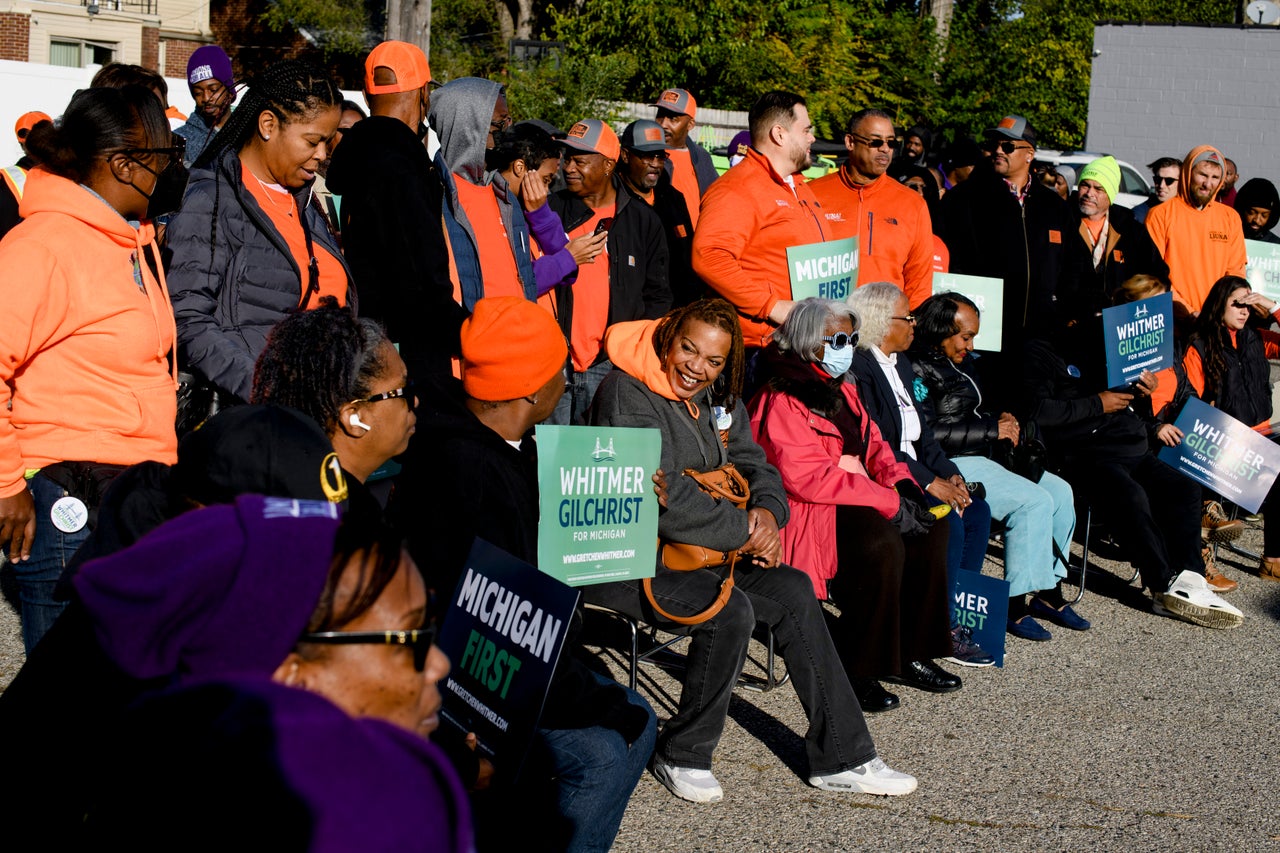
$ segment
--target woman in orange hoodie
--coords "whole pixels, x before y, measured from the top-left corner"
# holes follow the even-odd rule
[[[65,563],[87,536],[91,512],[108,480],[125,466],[148,460],[171,464],[176,461],[176,375],[171,357],[175,336],[174,320],[161,271],[153,228],[146,216],[160,174],[181,157],[158,99],[143,87],[83,90],[73,98],[61,120],[34,128],[26,143],[43,165],[31,171],[20,210],[25,220],[0,242],[0,269],[7,270],[0,316],[0,545],[14,564],[19,584],[24,641],[29,652],[62,609],[52,592]]]

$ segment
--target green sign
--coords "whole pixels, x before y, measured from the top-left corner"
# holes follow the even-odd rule
[[[656,566],[658,504],[651,478],[660,463],[661,433],[657,429],[539,425],[536,429],[540,507],[538,561],[540,570],[572,586],[653,577]]]
[[[1254,291],[1261,293],[1273,301],[1280,301],[1280,245],[1261,241],[1245,240],[1247,256],[1246,277]]]
[[[844,301],[857,286],[859,256],[857,237],[841,239],[787,248],[788,268],[793,300],[799,300],[811,297]]]
[[[1002,346],[1003,296],[1003,280],[998,278],[934,272],[932,293],[956,292],[972,300],[977,306],[981,315],[979,333],[974,339],[975,349],[992,352],[999,352]]]

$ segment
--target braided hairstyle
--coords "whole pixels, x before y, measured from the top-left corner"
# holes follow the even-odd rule
[[[269,334],[264,349],[257,359],[250,402],[289,406],[310,416],[331,436],[338,427],[340,411],[345,404],[368,396],[374,380],[387,368],[381,346],[390,342],[381,326],[370,318],[356,318],[349,308],[339,306],[333,297],[327,295],[314,310],[293,312],[276,325]]]
[[[659,320],[654,332],[653,343],[656,354],[663,362],[685,324],[690,321],[698,321],[719,329],[731,335],[732,340],[730,353],[725,370],[711,388],[713,401],[727,409],[733,408],[742,393],[745,379],[745,345],[737,312],[729,302],[719,298],[704,298],[670,312]]]

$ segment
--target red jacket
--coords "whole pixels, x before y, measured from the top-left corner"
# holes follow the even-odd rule
[[[855,237],[859,239],[858,286],[873,282],[890,282],[905,291],[913,310],[932,294],[932,282],[935,239],[927,205],[921,196],[884,174],[864,186],[852,183],[843,169],[812,182],[810,187],[822,208],[826,226],[832,239]]]
[[[861,403],[853,384],[846,382],[841,387],[847,406],[870,430],[866,458],[861,460],[868,474],[854,473],[839,466],[843,453],[843,439],[832,421],[815,414],[793,396],[766,387],[750,404],[753,434],[765,451],[767,461],[779,470],[788,496],[790,520],[780,532],[783,550],[782,561],[810,575],[818,599],[827,599],[827,582],[835,576],[838,566],[836,523],[836,505],[872,507],[888,519],[897,513],[900,500],[892,484],[912,477],[906,464],[900,463]]]
[[[823,226],[817,201],[800,174],[793,176],[794,190],[773,168],[767,159],[752,149],[745,159],[714,182],[703,196],[699,221],[693,238],[693,266],[696,273],[739,311],[746,346],[761,346],[774,327],[767,318],[778,301],[792,299],[786,248],[821,242],[830,238]]]

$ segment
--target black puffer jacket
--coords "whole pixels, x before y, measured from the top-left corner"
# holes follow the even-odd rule
[[[192,171],[182,208],[169,225],[164,255],[168,287],[176,318],[180,365],[205,377],[243,401],[249,399],[255,362],[272,327],[303,302],[306,277],[282,236],[242,183],[240,161],[236,150],[226,149],[211,167]],[[310,185],[294,193],[299,210],[303,210],[317,252],[327,251],[342,263],[348,279],[346,302],[355,311],[356,295],[349,270],[319,208],[312,204]]]
[[[968,358],[958,366],[940,352],[913,352],[911,356],[914,373],[923,383],[925,396],[916,403],[922,417],[932,426],[935,438],[949,456],[976,455],[990,457],[998,437],[998,417],[982,412],[982,396],[972,371],[972,359]]]

